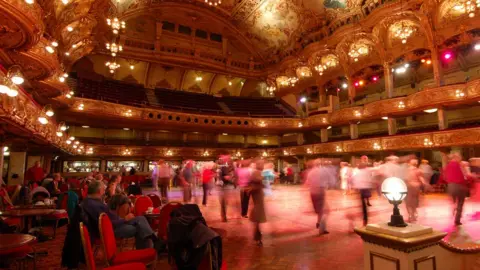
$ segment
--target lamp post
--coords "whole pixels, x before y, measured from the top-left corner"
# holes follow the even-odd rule
[[[388,225],[394,227],[405,227],[409,225],[404,222],[403,216],[400,213],[398,206],[407,195],[407,187],[405,183],[401,178],[391,177],[384,180],[381,187],[382,192],[389,202],[394,205],[393,214],[391,215],[391,219]]]

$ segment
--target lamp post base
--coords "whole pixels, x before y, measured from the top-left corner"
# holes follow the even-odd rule
[[[391,220],[388,224],[389,226],[396,227],[407,227],[408,225],[409,224],[405,223],[402,215],[391,215]]]

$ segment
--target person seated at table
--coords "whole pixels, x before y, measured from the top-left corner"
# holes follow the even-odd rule
[[[83,210],[88,216],[91,219],[97,224],[99,223],[99,217],[101,213],[106,213],[111,220],[116,238],[128,238],[135,237],[136,241],[136,249],[142,249],[152,247],[152,243],[158,241],[158,239],[151,228],[147,220],[144,216],[135,216],[131,213],[126,215],[124,218],[120,218],[117,214],[110,210],[108,206],[102,201],[105,191],[105,185],[100,181],[94,181],[88,185],[88,196],[82,201],[81,206]]]
[[[57,197],[62,193],[60,189],[60,185],[62,184],[61,179],[61,177],[59,173],[55,173],[53,176],[53,180],[48,183],[45,187],[49,192],[51,196],[56,197]]]
[[[124,194],[123,189],[121,186],[120,182],[121,180],[121,176],[119,175],[115,175],[114,177],[113,175],[108,183],[107,188],[105,194],[105,202],[108,202],[111,197],[117,194]]]
[[[115,212],[120,218],[126,218],[124,217],[131,213],[131,202],[129,198],[124,194],[114,194],[110,199],[107,204],[110,209],[111,210]]]

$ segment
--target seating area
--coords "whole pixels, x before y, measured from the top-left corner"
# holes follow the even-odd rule
[[[162,89],[156,89],[154,90],[157,101],[156,105],[151,103],[149,104],[154,107],[158,107],[166,109],[182,110],[189,111],[196,111],[208,113],[219,113],[223,114],[222,108],[217,103],[222,99],[211,95],[203,94],[190,93],[176,90]]]
[[[76,95],[83,98],[94,99],[109,102],[133,106],[144,106],[147,102],[145,92],[142,86],[123,83],[107,80],[100,82],[82,78],[78,78],[76,82]],[[74,78],[69,80],[75,80]]]
[[[141,85],[136,85],[108,80],[100,81],[96,81],[84,78],[69,78],[68,83],[76,88],[76,95],[80,97],[133,106],[147,106],[169,110],[173,110],[193,112],[208,114],[224,114],[241,115],[255,117],[291,117],[295,115],[294,111],[287,105],[280,101],[274,98],[225,97],[216,97],[212,95],[165,89],[154,89],[154,98],[148,98],[146,89]]]

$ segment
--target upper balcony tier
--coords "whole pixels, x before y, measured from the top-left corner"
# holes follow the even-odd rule
[[[453,108],[457,106],[477,104],[480,100],[480,79],[464,83],[451,85],[428,89],[406,96],[376,101],[362,105],[340,109],[331,108],[331,113],[318,114],[305,118],[284,116],[283,118],[245,116],[241,114],[201,114],[193,112],[181,112],[168,109],[156,109],[152,107],[134,106],[126,100],[125,102],[119,102],[127,105],[110,106],[106,101],[91,99],[75,98],[73,106],[66,112],[62,113],[66,121],[72,121],[81,125],[77,116],[87,114],[94,115],[95,120],[115,119],[120,121],[112,121],[124,127],[129,124],[140,125],[144,128],[151,127],[158,127],[159,123],[170,128],[176,128],[189,130],[193,129],[206,128],[213,130],[232,130],[282,133],[324,129],[333,126],[347,125],[351,123],[375,121],[385,117],[393,118],[409,116],[427,109],[442,108]],[[263,107],[248,99],[241,103],[245,107],[251,108]],[[182,96],[178,97],[182,99],[190,95],[179,92]],[[91,124],[87,117],[81,119],[87,124]],[[229,100],[225,98],[225,107],[229,104]]]

